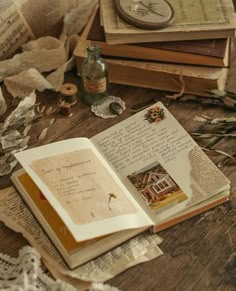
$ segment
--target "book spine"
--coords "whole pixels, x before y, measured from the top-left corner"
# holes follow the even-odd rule
[[[206,66],[215,67],[228,67],[229,63],[227,59],[225,62],[224,58],[199,54],[190,53],[186,52],[176,51],[165,49],[153,48],[141,46],[129,45],[109,45],[104,42],[100,41],[96,41],[92,40],[91,43],[100,46],[101,50],[101,54],[105,57],[115,57],[127,59],[151,61],[157,61],[161,62],[181,64]]]
[[[178,217],[168,220],[168,221],[152,227],[150,230],[151,233],[156,233],[171,227],[188,219],[207,211],[208,210],[224,203],[228,201],[229,201],[229,197],[224,197],[220,199],[202,207],[198,209],[196,209],[188,213],[186,213]]]
[[[134,67],[127,65],[122,64],[114,63],[108,61],[109,78],[111,83],[115,83],[128,85],[161,90],[175,92],[181,92],[182,90],[186,93],[202,96],[206,96],[206,92],[217,89],[224,89],[219,87],[217,79],[208,78],[204,78],[198,75],[186,76],[188,75],[181,75],[181,71],[175,73],[153,70],[143,67]],[[181,81],[181,76],[182,78],[183,81]]]

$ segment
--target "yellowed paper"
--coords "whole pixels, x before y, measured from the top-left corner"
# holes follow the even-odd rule
[[[46,89],[50,89],[55,91],[59,91],[64,81],[64,72],[71,68],[73,63],[73,59],[67,60],[68,51],[64,44],[56,38],[49,37],[45,37],[26,43],[28,44],[23,45],[23,53],[16,55],[11,59],[0,62],[0,78],[4,79],[4,82],[8,90],[13,97],[23,97],[28,95],[34,90],[43,91]],[[45,78],[40,72],[45,72],[55,70]],[[73,44],[73,39],[68,45],[69,49]]]
[[[31,166],[41,179],[48,187],[61,205],[76,224],[86,224],[105,219],[111,218],[117,216],[131,214],[136,212],[136,210],[113,178],[95,155],[91,149],[82,149],[80,150],[53,156],[38,160],[33,161]]]
[[[20,46],[22,44],[35,37],[24,19],[21,14],[17,10],[12,1],[8,0],[2,0],[0,4],[0,13],[1,17],[0,24],[0,60],[7,58],[13,55],[13,54]]]
[[[158,224],[163,220],[180,211],[220,192],[230,188],[230,182],[205,154],[190,136],[161,102],[159,102],[146,109],[108,129],[95,136],[90,139],[112,167],[128,190],[131,193],[146,212],[148,216],[152,217],[154,224]]]
[[[32,246],[36,248],[43,258],[48,264],[50,270],[57,276],[58,272],[62,277],[66,276],[70,283],[79,284],[81,280],[90,282],[93,281],[98,281],[103,282],[113,277],[128,268],[142,262],[156,258],[162,254],[162,252],[158,246],[163,240],[157,235],[152,235],[148,233],[142,234],[94,260],[89,262],[86,264],[73,270],[68,269],[64,262],[50,240],[47,236],[23,201],[13,187],[0,190],[0,220],[4,222],[7,226],[16,231],[21,233],[29,242]]]
[[[77,242],[87,240],[123,230],[138,229],[152,225],[152,222],[132,196],[127,190],[110,167],[87,138],[74,138],[50,144],[20,152],[15,155],[18,160],[47,199],[50,204],[62,219]],[[80,210],[83,214],[81,218],[77,210],[83,203],[83,199],[88,209]],[[37,167],[41,162],[47,165],[47,167]],[[45,171],[44,177],[42,175],[41,170]],[[44,179],[46,174],[51,178]],[[85,184],[91,179],[90,184]],[[70,200],[65,200],[70,196]],[[33,164],[36,168],[32,168]],[[47,160],[51,162],[46,163]],[[79,154],[80,152],[85,154]]]
[[[165,28],[160,31],[170,31],[177,30],[186,28],[195,30],[198,26],[207,25],[220,25],[222,24],[229,25],[229,18],[232,22],[233,17],[234,19],[233,12],[233,7],[230,1],[220,0],[208,0],[207,5],[207,10],[203,2],[199,1],[187,0],[189,1],[181,0],[176,1],[174,0],[170,0],[169,2],[173,8],[174,14],[174,22],[169,27]],[[141,29],[129,24],[121,19],[116,12],[112,1],[106,0],[101,0],[101,7],[103,15],[103,20],[106,31],[119,30],[125,30],[125,33],[130,33],[134,32],[138,33]],[[231,12],[233,14],[228,14],[227,15],[226,11]],[[141,31],[145,33],[146,29]]]
[[[21,45],[31,39],[40,37],[46,35],[59,35],[62,28],[62,22],[63,18],[72,8],[77,7],[79,3],[82,4],[84,0],[56,0],[52,1],[44,0],[19,0],[15,1],[7,0],[1,0],[0,7],[1,22],[0,29],[0,60],[5,59],[12,56],[15,51],[20,48]]]
[[[6,85],[7,89],[11,94],[14,97],[24,97],[30,94],[33,90],[43,91],[46,89],[50,89],[54,88],[52,86],[36,69],[32,68],[21,72],[19,74],[9,77],[5,79],[4,84]]]
[[[5,81],[9,92],[15,97],[24,97],[33,90],[39,90],[50,89],[55,91],[59,91],[64,81],[64,73],[73,67],[74,63],[73,58],[67,60],[69,55],[69,51],[73,50],[77,43],[78,37],[70,34],[80,32],[86,23],[91,12],[98,0],[92,0],[88,1],[82,0],[71,0],[67,1],[57,0],[53,2],[47,1],[20,0],[13,3],[9,0],[5,0],[5,4],[0,5],[0,14],[3,20],[4,25],[0,28],[0,38],[2,49],[0,53],[0,60],[11,55],[22,45],[22,53],[18,53],[12,58],[0,62],[0,80],[11,79]],[[61,36],[61,40],[50,36],[40,37],[42,35],[49,34],[59,35],[62,28],[62,19],[65,15],[64,27]],[[41,73],[46,72],[50,72],[46,79],[33,71],[27,71],[30,69],[36,69]],[[37,40],[26,42],[35,37],[39,37]],[[6,26],[8,19],[12,24]],[[10,20],[14,17],[15,24]],[[3,11],[4,6],[9,7]],[[1,28],[5,29],[1,34]],[[28,79],[23,81],[23,77]],[[12,42],[9,41],[12,36]],[[20,76],[18,74],[24,71]]]
[[[80,279],[87,281],[94,281],[94,277],[99,282],[104,282],[104,278],[106,280],[111,279],[114,275],[119,273],[123,271],[125,265],[127,269],[128,268],[140,263],[153,259],[163,254],[158,245],[161,241],[159,236],[154,235],[154,236],[147,233],[138,236],[117,247],[111,251],[105,254],[90,262],[79,267],[80,275],[81,273]]]
[[[16,74],[22,71],[27,69],[34,68],[41,72],[47,72],[57,68],[66,62],[67,57],[64,45],[63,43],[56,39],[51,37],[44,37],[30,42],[23,46],[23,53],[17,54],[11,59],[0,62],[0,80],[5,78]]]
[[[78,39],[76,36],[72,36],[68,41],[66,48],[63,43],[52,37],[41,38],[36,41],[31,41],[23,46],[24,51],[25,52],[18,56],[16,63],[10,60],[2,62],[7,74],[10,72],[15,71],[15,65],[19,64],[17,70],[22,72],[4,79],[4,83],[13,97],[24,97],[31,93],[34,90],[43,91],[47,89],[59,91],[64,81],[64,73],[69,70],[74,66],[74,59],[72,58],[65,62],[67,56],[74,46]],[[45,78],[40,72],[49,71],[53,69],[57,69],[53,71]],[[37,62],[34,62],[34,58],[36,58],[36,54],[38,55]],[[31,64],[28,60],[28,58],[33,58]],[[26,67],[28,69],[21,71],[21,69]],[[12,71],[10,70],[13,65]]]
[[[45,81],[49,82],[51,88],[57,92],[60,91],[62,85],[64,81],[64,74],[67,70],[68,71],[73,68],[74,64],[74,58],[70,58],[67,62],[51,73],[46,77]]]

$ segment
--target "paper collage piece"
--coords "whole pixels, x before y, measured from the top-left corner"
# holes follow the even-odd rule
[[[112,177],[106,168],[102,164],[90,149],[79,150],[34,161],[31,165],[33,169],[50,190],[57,200],[76,224],[85,224],[125,214],[131,214],[136,212],[135,208]]]
[[[130,181],[133,184],[152,211],[156,213],[160,212],[163,209],[174,206],[176,204],[180,203],[188,198],[188,197],[180,188],[162,166],[160,163],[156,162],[156,163],[142,169],[132,174],[127,177]]]

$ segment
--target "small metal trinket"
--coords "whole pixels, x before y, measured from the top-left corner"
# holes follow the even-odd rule
[[[95,115],[106,119],[109,118],[114,118],[121,114],[121,113],[125,111],[126,108],[125,103],[120,97],[111,96],[107,96],[107,98],[102,103],[94,104],[91,105],[91,110]]]
[[[168,26],[173,20],[174,16],[174,12],[172,7],[169,3],[169,1],[163,0],[141,0],[143,1],[137,0],[115,0],[114,3],[119,16],[129,23],[138,27],[145,29],[159,29]]]
[[[112,113],[118,115],[122,114],[123,112],[124,111],[122,105],[117,102],[112,102],[111,104],[110,102],[109,108],[111,112]]]

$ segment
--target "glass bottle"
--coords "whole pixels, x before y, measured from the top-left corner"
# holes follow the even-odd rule
[[[95,104],[101,103],[107,96],[108,74],[107,66],[105,61],[101,58],[100,53],[100,47],[96,45],[91,45],[87,47],[87,57],[82,64],[80,73],[82,84],[81,89],[82,97],[86,103],[90,105]]]

